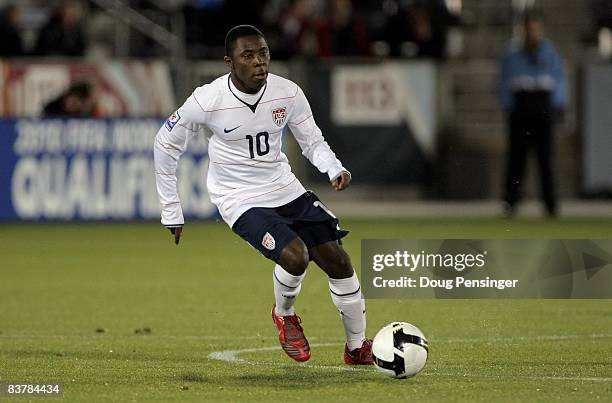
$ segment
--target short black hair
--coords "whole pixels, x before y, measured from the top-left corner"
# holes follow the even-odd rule
[[[225,48],[226,56],[231,57],[233,53],[237,39],[241,37],[252,36],[258,36],[265,39],[263,33],[257,28],[251,25],[237,25],[229,30],[226,35],[225,40]]]

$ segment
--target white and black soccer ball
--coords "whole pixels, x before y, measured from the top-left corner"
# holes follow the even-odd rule
[[[427,361],[429,348],[427,340],[421,330],[411,324],[404,322],[393,322],[382,328],[376,335],[373,341],[372,349],[373,357],[376,368],[385,374],[391,377],[403,379],[417,375],[425,366]]]

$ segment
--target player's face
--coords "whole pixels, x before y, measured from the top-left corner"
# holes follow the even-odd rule
[[[232,57],[225,60],[231,69],[234,84],[240,90],[247,93],[254,93],[260,90],[265,83],[268,75],[268,67],[270,59],[268,47],[265,39],[259,36],[254,35],[237,38],[236,45]]]

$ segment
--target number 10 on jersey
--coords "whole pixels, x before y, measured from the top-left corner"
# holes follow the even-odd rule
[[[251,159],[255,158],[255,152],[259,156],[263,156],[270,152],[269,137],[269,132],[261,132],[254,136],[250,135],[246,135],[246,138],[249,142],[249,150]]]

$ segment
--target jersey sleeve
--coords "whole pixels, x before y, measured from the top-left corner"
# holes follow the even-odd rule
[[[564,71],[562,58],[556,49],[551,44],[551,67],[550,65],[551,72],[556,84],[552,93],[552,102],[554,109],[563,110],[566,108],[567,100],[567,85]]]
[[[201,125],[206,124],[206,116],[200,100],[195,98],[200,94],[197,89],[177,111],[172,114],[158,131],[154,143],[154,162],[157,193],[161,208],[161,223],[169,228],[184,225],[184,219],[177,187],[176,171],[180,157],[186,149],[190,137],[195,135],[200,131]]]
[[[331,181],[335,179],[340,175],[342,171],[347,171],[342,165],[324,138],[320,129],[316,124],[309,104],[302,90],[298,86],[293,110],[288,125],[290,129],[302,150],[302,154],[322,173],[326,173]]]

